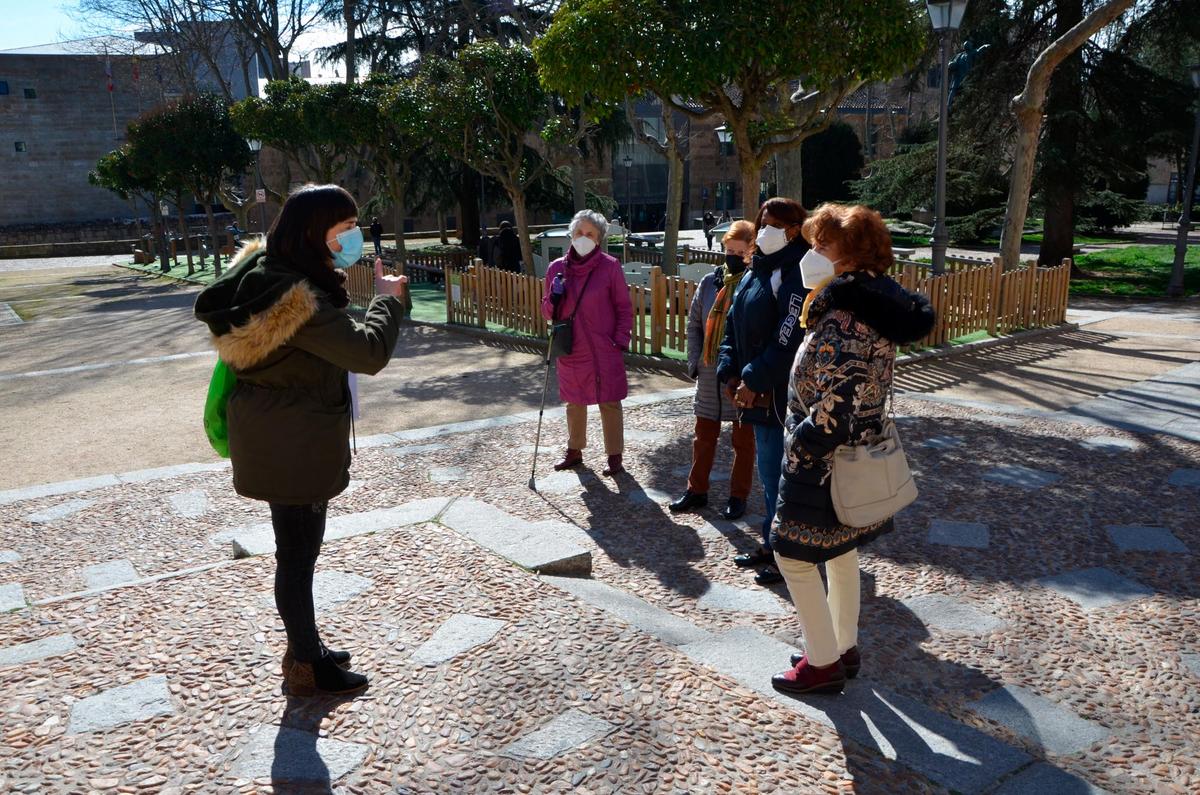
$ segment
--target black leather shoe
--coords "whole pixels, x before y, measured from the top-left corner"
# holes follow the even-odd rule
[[[708,501],[707,494],[695,494],[689,490],[685,490],[684,494],[677,500],[669,504],[669,510],[673,513],[687,512],[698,508],[707,506]]]
[[[755,578],[755,582],[762,586],[766,586],[778,583],[783,581],[783,576],[775,565],[768,565],[757,571]]]
[[[730,497],[725,507],[721,513],[722,518],[732,521],[742,517],[746,511],[746,501],[740,498]]]
[[[767,565],[774,563],[774,557],[772,552],[760,546],[756,551],[746,554],[741,554],[734,557],[734,564],[740,568],[754,568]]]

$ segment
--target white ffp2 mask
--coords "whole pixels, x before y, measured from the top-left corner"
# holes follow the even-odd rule
[[[572,242],[572,246],[577,254],[581,257],[585,257],[591,253],[596,247],[596,243],[592,239],[585,236],[576,237]]]
[[[813,289],[826,280],[833,277],[835,273],[834,263],[815,249],[811,249],[804,254],[799,264],[801,272],[803,286],[808,289]]]
[[[758,233],[756,240],[756,244],[761,252],[766,255],[770,255],[775,253],[782,249],[788,242],[785,230],[772,226],[764,226]]]

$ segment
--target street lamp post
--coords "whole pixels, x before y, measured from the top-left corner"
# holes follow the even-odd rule
[[[1179,221],[1172,273],[1168,288],[1168,296],[1175,298],[1182,297],[1184,293],[1184,276],[1188,234],[1190,230],[1197,164],[1197,153],[1200,148],[1200,102],[1197,102],[1196,118],[1185,183],[1181,187],[1184,192],[1182,212]],[[1190,68],[1192,82],[1195,88],[1200,90],[1200,63]]]
[[[247,142],[250,149],[254,152],[255,156],[256,174],[257,180],[256,189],[264,189],[264,199],[265,197],[265,185],[262,180],[260,164],[260,155],[262,144],[261,140],[255,139],[248,139]],[[260,231],[265,238],[267,232],[266,225],[265,201],[259,203],[260,208]]]
[[[948,126],[948,70],[950,42],[959,28],[967,6],[967,0],[928,0],[927,8],[933,29],[940,37],[940,79],[939,84],[940,100],[935,197],[935,220],[932,243],[932,267],[935,274],[944,273],[948,234],[945,219],[946,170]]]
[[[725,170],[724,165],[725,161],[724,148],[733,142],[733,133],[723,124],[714,129],[719,145],[718,155],[722,160],[722,176],[725,176]],[[732,197],[725,195],[722,210],[731,210]]]
[[[632,202],[630,180],[633,163],[633,159],[630,154],[626,154],[622,161],[625,168],[625,189],[626,207],[625,211],[626,217],[625,229],[632,231]]]

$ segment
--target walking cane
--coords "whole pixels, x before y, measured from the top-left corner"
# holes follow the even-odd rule
[[[541,430],[547,391],[551,359],[551,354],[553,347],[554,334],[552,326],[546,354],[544,382],[541,403],[539,410],[538,425],[535,440],[535,447],[531,472],[531,476],[528,482],[528,487],[536,493],[536,469],[537,457],[540,444],[540,434]]]

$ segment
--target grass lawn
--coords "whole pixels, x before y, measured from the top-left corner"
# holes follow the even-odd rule
[[[197,269],[193,276],[188,277],[186,262],[174,266],[167,272],[161,271],[158,261],[148,264],[125,263],[120,266],[156,276],[160,276],[190,283],[205,285],[210,284],[216,279],[211,260],[206,260],[206,267],[202,270]],[[228,258],[222,257],[222,273],[228,267]],[[195,264],[198,268],[198,259]]]
[[[1085,277],[1072,279],[1070,286],[1070,296],[1165,297],[1174,258],[1174,245],[1161,245],[1108,250],[1079,256],[1075,261]],[[1200,246],[1188,246],[1185,262],[1184,285],[1186,295],[1200,294]]]

